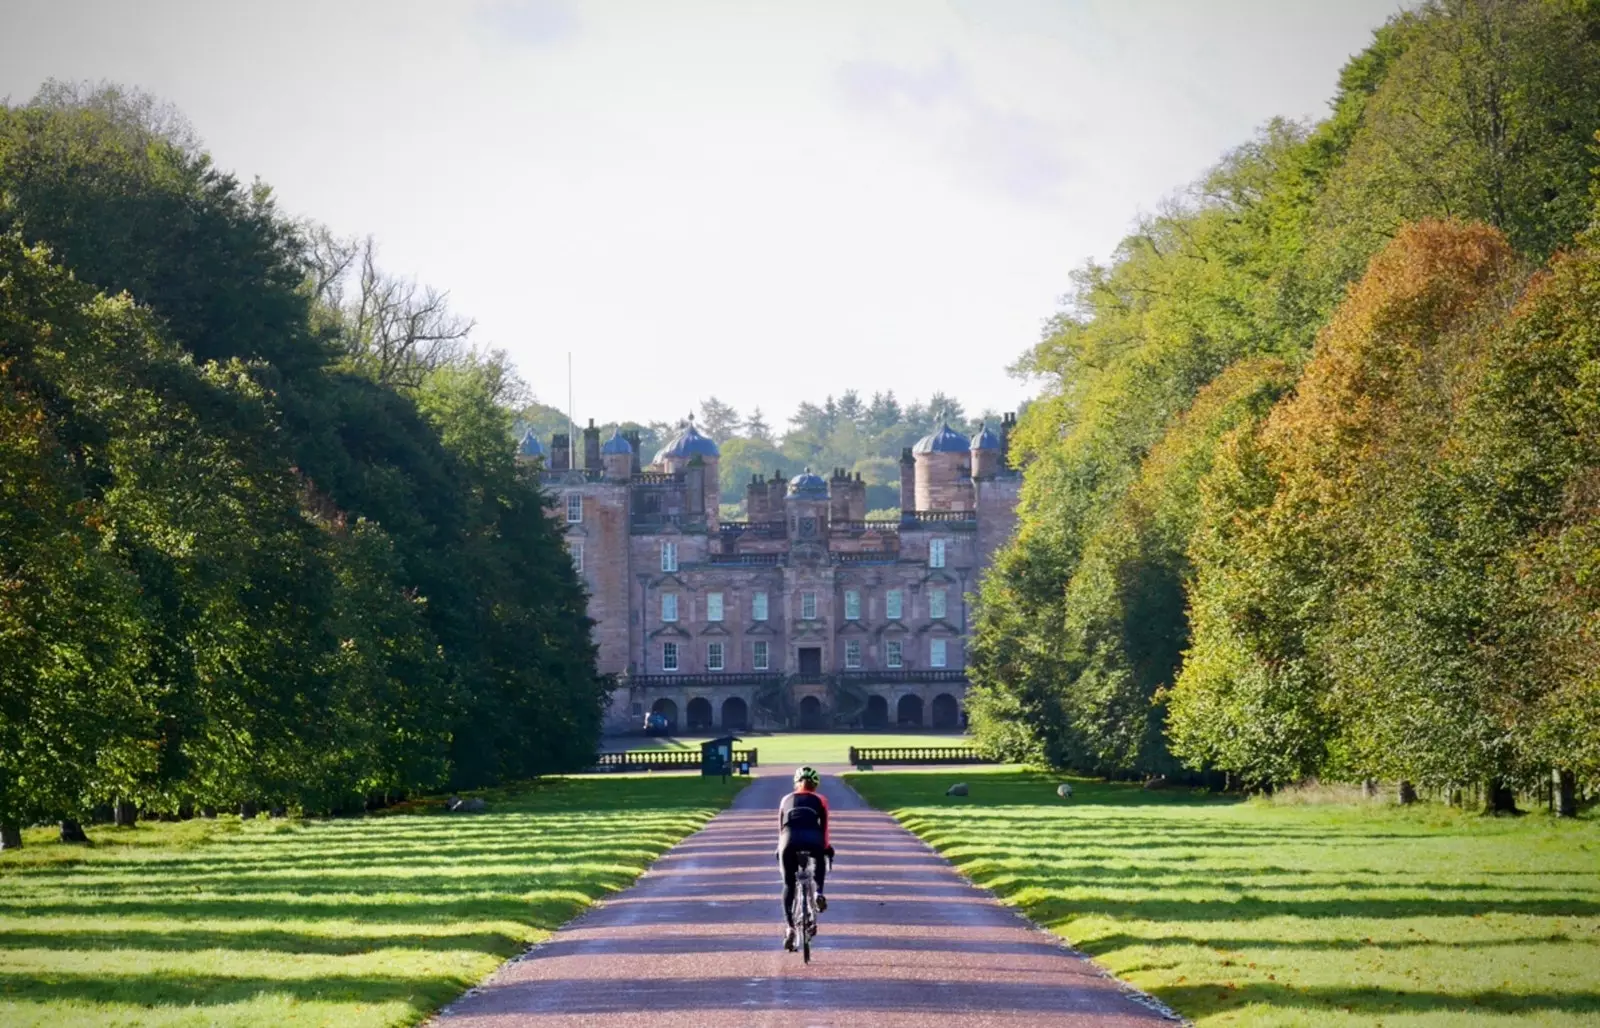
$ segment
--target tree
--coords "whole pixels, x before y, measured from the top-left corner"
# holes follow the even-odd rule
[[[701,403],[701,411],[700,430],[716,440],[731,438],[737,431],[741,420],[735,409],[712,396]]]
[[[771,429],[765,420],[761,408],[756,406],[744,425],[745,433],[749,438],[769,443],[773,442]]]

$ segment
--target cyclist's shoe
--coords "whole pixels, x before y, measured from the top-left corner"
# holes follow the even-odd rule
[[[784,949],[789,952],[796,952],[798,945],[798,935],[796,931],[793,927],[788,927],[784,939]]]
[[[828,908],[828,904],[824,895],[819,892],[816,896],[816,904],[818,912],[825,912]]]

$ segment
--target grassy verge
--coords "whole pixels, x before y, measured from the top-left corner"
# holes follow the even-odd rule
[[[28,833],[24,850],[0,855],[0,1025],[390,1025],[415,1023],[606,893],[625,887],[656,857],[726,804],[741,785],[713,779],[610,776],[602,779],[550,779],[491,798],[491,811],[481,815],[401,814],[331,822],[241,821],[236,818],[92,830],[93,848],[60,846],[43,830]]]
[[[777,733],[745,732],[736,733],[743,741],[740,746],[757,748],[761,765],[838,764],[847,763],[849,747],[906,747],[967,745],[969,738],[958,732],[811,732]],[[607,748],[611,750],[646,749],[698,749],[702,742],[715,736],[697,735],[678,737],[632,737],[607,739]]]
[[[865,799],[892,813],[970,876],[1097,959],[1102,965],[1203,1025],[1367,1026],[1572,1025],[1600,1023],[1600,824],[1591,818],[1563,823],[1540,813],[1521,819],[1489,819],[1440,807],[1242,802],[1078,781],[1071,801],[1056,798],[1057,776],[972,769],[958,775],[972,786],[969,799],[944,797],[953,773],[868,773],[849,777]]]

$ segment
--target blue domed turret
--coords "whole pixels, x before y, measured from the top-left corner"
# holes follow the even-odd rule
[[[828,496],[828,490],[827,483],[808,468],[803,473],[792,478],[788,485],[788,495],[793,498],[826,500]]]
[[[697,430],[691,416],[683,430],[669,441],[655,456],[655,462],[659,463],[668,459],[685,459],[697,456],[704,458],[715,459],[720,458],[720,449],[714,441]]]
[[[620,426],[614,432],[613,436],[602,445],[601,450],[602,456],[621,455],[631,456],[633,451],[630,442],[620,435]]]
[[[948,424],[944,424],[940,430],[920,440],[913,449],[914,454],[968,452],[971,446],[967,437],[951,429]]]
[[[1001,439],[996,433],[989,429],[985,423],[980,428],[980,432],[972,439],[971,450],[997,450],[1002,448]]]
[[[527,459],[541,458],[545,456],[545,451],[531,427],[523,436],[518,446],[517,455],[522,458]]]

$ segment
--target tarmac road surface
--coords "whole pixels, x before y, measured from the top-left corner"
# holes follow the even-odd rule
[[[1157,1026],[1172,1022],[1151,1006],[1144,1005],[1094,966],[977,888],[886,814],[873,810],[835,776],[825,775],[822,790],[833,810],[832,837],[839,857],[824,890],[829,901],[809,964],[782,949],[781,873],[774,858],[777,804],[789,787],[788,777],[760,777],[740,794],[733,806],[660,858],[632,887],[599,904],[441,1013],[438,1028],[520,1028],[524,1026],[921,1026]]]

